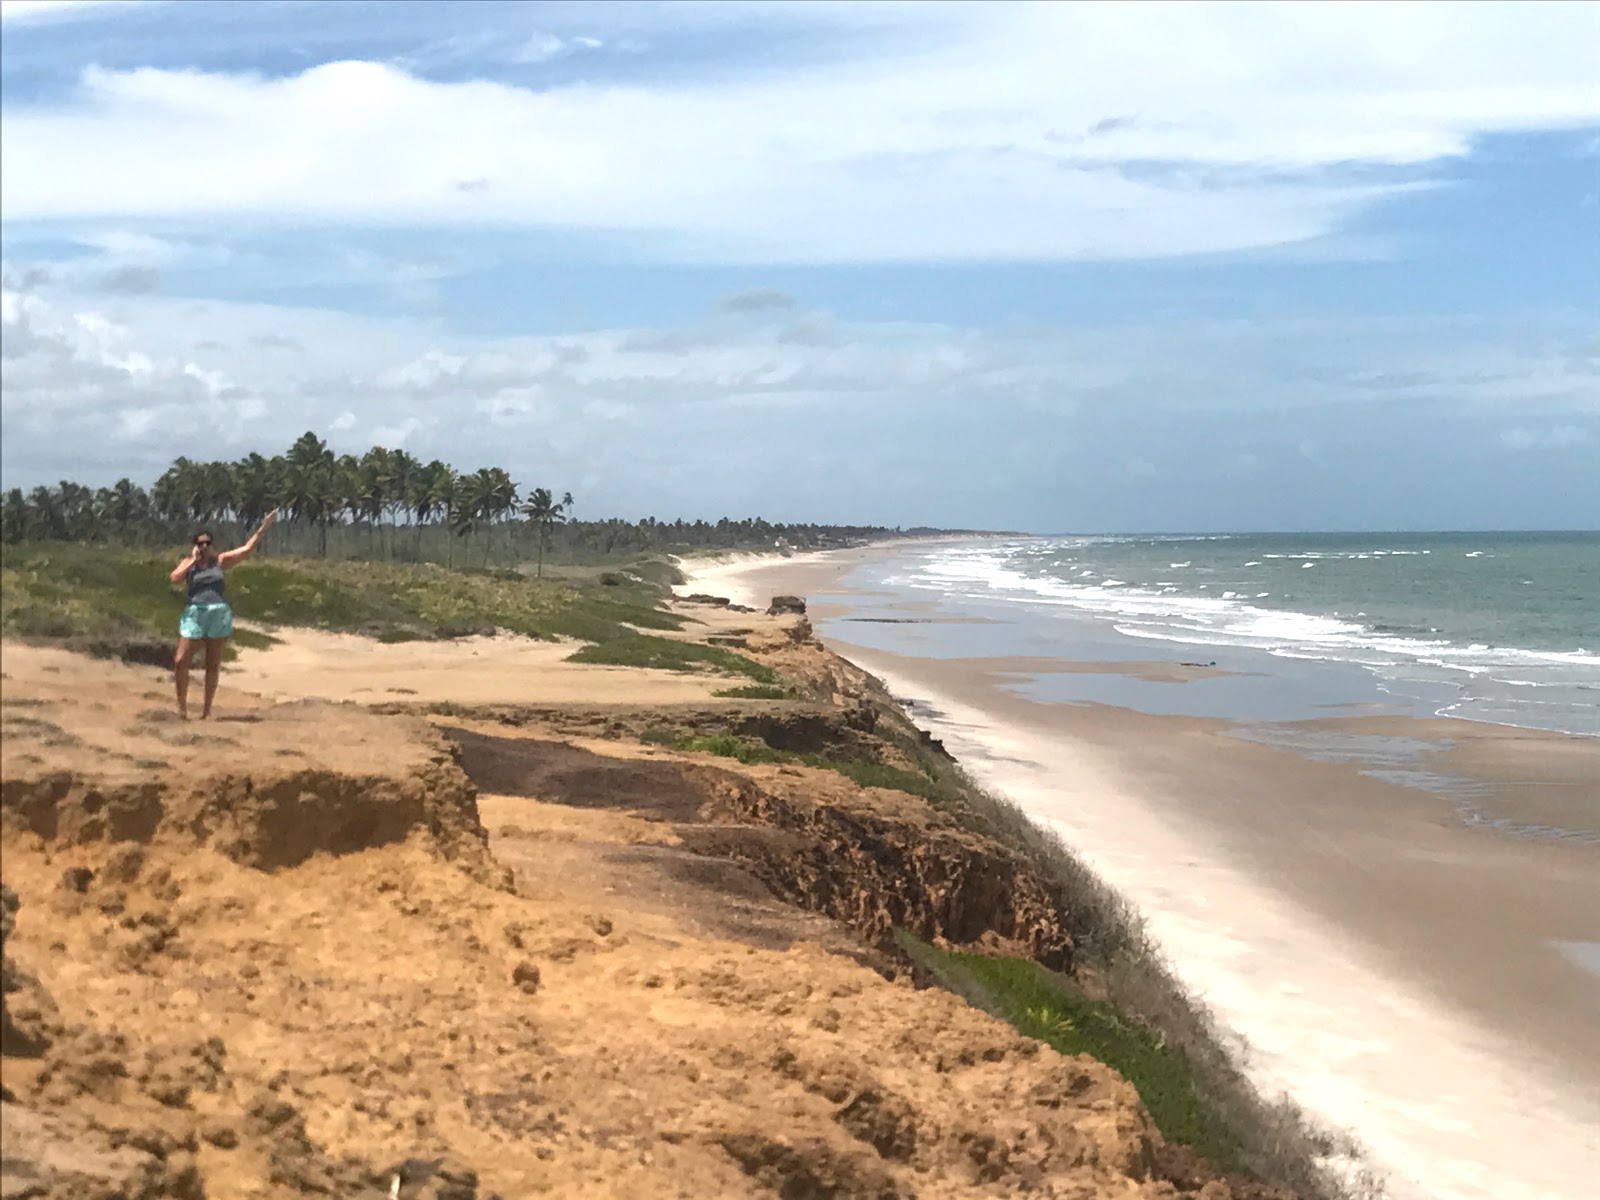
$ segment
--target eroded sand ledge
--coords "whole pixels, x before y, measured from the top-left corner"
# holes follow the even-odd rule
[[[283,696],[304,668],[326,699],[273,701],[252,693],[252,655],[224,678],[223,719],[206,726],[171,721],[164,673],[27,647],[5,646],[3,788],[5,910],[5,1181],[86,1196],[385,1196],[398,1163],[441,1159],[422,1196],[711,1196],[763,1195],[940,1196],[1267,1196],[1259,1186],[1228,1186],[1161,1141],[1128,1083],[1092,1060],[1065,1058],[940,991],[914,989],[883,950],[891,924],[956,941],[991,938],[1064,964],[1072,951],[1050,893],[1003,851],[902,793],[860,788],[832,772],[787,765],[751,768],[639,744],[626,736],[666,703],[676,717],[742,711],[709,695],[722,681],[593,667],[584,704],[572,703],[569,674],[507,671],[505,655],[456,654],[475,708],[423,716],[436,676],[405,674],[406,657],[439,648],[366,645],[373,674],[413,679],[356,695],[360,675],[259,659],[258,682]],[[795,674],[831,673],[839,704],[816,707],[823,737],[871,736],[851,724],[849,692],[862,677],[781,623],[743,617],[766,659]],[[649,702],[650,688],[685,688],[689,699]]]

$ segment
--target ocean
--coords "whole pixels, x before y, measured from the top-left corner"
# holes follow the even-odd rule
[[[1546,533],[1270,534],[1143,536],[1069,536],[933,546],[901,559],[879,585],[940,594],[945,603],[1004,604],[1014,621],[1024,607],[1046,621],[1051,611],[1090,618],[1126,641],[1111,657],[1149,657],[1133,643],[1183,643],[1182,655],[1211,661],[1239,650],[1358,669],[1374,688],[1373,699],[1405,714],[1453,717],[1600,736],[1600,532]],[[1354,705],[1359,688],[1332,687],[1327,693]]]

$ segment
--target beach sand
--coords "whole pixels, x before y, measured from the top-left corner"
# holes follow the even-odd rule
[[[281,627],[272,631],[277,644],[265,650],[241,650],[237,662],[225,668],[222,686],[276,699],[307,697],[364,703],[543,704],[671,704],[706,700],[727,682],[715,677],[633,667],[608,667],[566,661],[583,643],[567,641],[543,641],[508,633],[442,642],[422,641],[383,644],[357,635]]]
[[[1287,748],[1232,737],[1224,721],[1028,699],[1010,685],[1045,671],[1104,670],[1180,686],[1212,669],[1172,662],[914,658],[841,641],[856,595],[842,585],[853,566],[906,550],[866,548],[822,556],[723,563],[695,575],[688,588],[755,605],[780,592],[805,596],[829,646],[882,678],[976,775],[1055,829],[1140,909],[1177,971],[1236,1035],[1253,1078],[1268,1093],[1284,1091],[1330,1126],[1353,1132],[1395,1196],[1472,1200],[1578,1200],[1600,1174],[1600,985],[1587,952],[1600,938],[1600,841],[1519,836],[1469,817],[1582,830],[1595,823],[1594,781],[1600,778],[1600,741],[1469,722],[1347,716],[1305,724],[1316,729],[1437,743],[1427,765],[1477,784],[1471,814],[1439,795],[1365,775],[1355,763],[1314,760]],[[937,602],[893,603],[875,592],[872,612],[911,622],[940,619]]]

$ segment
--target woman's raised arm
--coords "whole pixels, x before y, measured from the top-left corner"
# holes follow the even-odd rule
[[[276,521],[277,509],[273,508],[262,520],[260,524],[243,545],[219,555],[218,562],[225,569],[249,557],[254,551],[262,535]]]

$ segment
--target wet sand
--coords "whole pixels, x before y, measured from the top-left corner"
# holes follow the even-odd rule
[[[1017,681],[1076,671],[1118,673],[1179,688],[1214,671],[1185,663],[1177,645],[1171,661],[919,657],[849,643],[854,606],[870,599],[872,613],[911,623],[940,620],[938,602],[848,591],[842,581],[861,562],[923,549],[866,549],[778,562],[725,564],[696,577],[692,587],[751,603],[785,591],[815,598],[809,611],[831,647],[889,682],[974,774],[1053,827],[1143,912],[1178,972],[1237,1034],[1254,1078],[1267,1091],[1284,1090],[1330,1125],[1353,1130],[1398,1197],[1559,1198],[1586,1196],[1600,1168],[1600,984],[1591,950],[1600,940],[1600,835],[1595,781],[1600,779],[1600,740],[1468,722],[1395,716],[1343,716],[1293,723],[1296,736],[1355,735],[1420,744],[1424,767],[1471,782],[1472,804],[1372,776],[1350,761],[1321,761],[1282,744],[1245,740],[1228,720],[1150,714],[1104,704],[1047,702],[1019,693]],[[1534,827],[1558,828],[1573,836],[1527,836]]]

